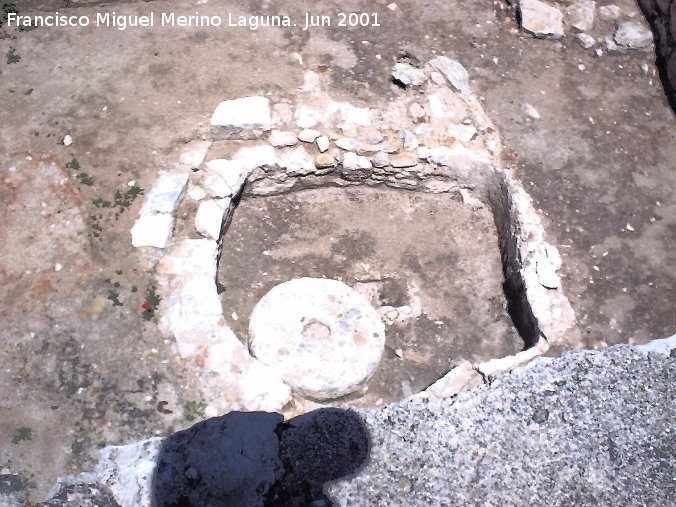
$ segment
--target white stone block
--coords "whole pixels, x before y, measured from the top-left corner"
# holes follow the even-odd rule
[[[520,0],[519,5],[519,9],[521,16],[521,25],[524,30],[537,37],[560,38],[564,36],[563,16],[560,10],[554,6],[539,0]]]
[[[321,134],[319,131],[312,129],[304,129],[298,134],[298,139],[303,142],[310,143],[314,142]]]
[[[325,136],[321,136],[316,139],[316,143],[318,148],[321,153],[325,153],[329,149],[330,145],[329,137]]]
[[[619,24],[614,35],[614,40],[618,45],[632,49],[644,48],[650,46],[653,41],[653,36],[649,27],[644,23],[636,21],[626,21]],[[672,21],[672,25],[676,23],[676,21]],[[673,8],[671,12],[675,12]]]
[[[150,215],[141,215],[131,229],[132,243],[133,247],[145,247],[147,246],[159,248],[165,248],[171,239],[173,231],[175,220],[171,214],[165,213]]]
[[[451,136],[459,141],[464,144],[468,144],[477,133],[477,129],[470,125],[459,124],[457,125],[450,125],[447,129],[447,133]]]
[[[462,361],[459,365],[454,368],[443,377],[431,385],[422,393],[415,397],[423,397],[429,395],[439,398],[448,398],[462,391],[481,385],[483,382],[483,378],[477,371],[473,369],[472,364],[467,361]]]
[[[372,165],[368,158],[354,154],[356,153],[348,152],[344,154],[343,163],[343,168],[349,171],[361,169],[367,169],[372,167]]]
[[[216,140],[231,139],[241,139],[246,140],[262,138],[273,126],[269,101],[266,97],[253,96],[221,102],[217,107],[211,119],[212,135]]]
[[[219,239],[224,216],[232,200],[228,199],[210,199],[201,202],[195,217],[195,228],[200,234],[208,238],[217,240]]]
[[[105,485],[109,488],[118,504],[122,507],[152,507],[153,477],[157,463],[159,459],[163,441],[161,437],[155,437],[125,445],[115,446],[107,446],[100,451],[100,456],[96,469],[96,474],[98,482]]]
[[[312,156],[307,152],[303,146],[300,146],[289,152],[282,153],[279,158],[279,165],[285,169],[288,175],[293,176],[302,175],[306,175],[314,172],[316,169]]]
[[[233,196],[233,191],[232,189],[221,176],[219,172],[207,167],[202,172],[200,180],[200,184],[208,196],[218,198],[223,198]]]
[[[272,146],[277,148],[284,147],[293,146],[298,143],[298,139],[293,132],[276,130],[272,130],[270,136],[269,141]]]
[[[218,247],[217,241],[206,239],[184,239],[173,246],[162,259],[157,266],[157,274],[161,276],[170,276],[197,275],[209,277],[215,280],[216,270],[216,262]]]
[[[248,163],[247,161],[242,162],[237,160],[218,159],[210,161],[206,165],[206,172],[217,174],[230,190],[227,194],[219,195],[217,197],[226,197],[238,194],[244,185],[248,176],[253,168],[247,167]]]
[[[171,173],[162,171],[146,196],[145,200],[141,208],[141,215],[149,215],[157,213],[173,213],[178,206],[188,183],[189,175],[185,173]]]
[[[200,166],[204,160],[211,144],[209,141],[193,140],[188,143],[182,151],[179,159],[179,163],[189,168],[196,168]]]
[[[241,165],[241,169],[250,171],[258,167],[271,166],[275,166],[277,163],[277,154],[275,149],[269,145],[259,145],[261,146],[246,147],[239,150],[232,159]]]

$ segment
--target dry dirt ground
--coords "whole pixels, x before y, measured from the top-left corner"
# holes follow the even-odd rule
[[[596,56],[569,36],[561,41],[537,40],[519,32],[513,9],[500,0],[400,2],[396,11],[386,8],[387,1],[178,1],[125,3],[45,0],[16,2],[19,13],[53,10],[81,14],[113,9],[120,13],[164,12],[244,15],[288,13],[301,23],[304,13],[379,12],[381,27],[357,28],[192,29],[41,28],[25,31],[7,30],[0,42],[0,155],[2,159],[0,243],[0,470],[20,474],[30,483],[33,499],[40,501],[59,474],[90,469],[100,447],[154,434],[165,435],[189,425],[201,410],[189,365],[178,363],[153,321],[144,319],[141,306],[152,290],[152,279],[142,271],[128,234],[140,206],[139,189],[149,189],[158,170],[173,161],[184,143],[207,134],[208,119],[221,100],[269,92],[278,98],[293,95],[306,68],[331,75],[334,95],[368,107],[386,107],[388,98],[400,92],[389,80],[389,71],[402,48],[424,60],[443,53],[464,63],[488,114],[499,129],[509,157],[542,214],[549,238],[563,255],[563,283],[589,347],[642,342],[676,333],[676,170],[676,121],[654,72],[652,51]],[[321,215],[309,197],[297,196],[246,202],[232,224],[233,241],[265,243],[266,238],[285,234],[286,206],[295,202],[322,224],[286,238],[286,246],[300,235],[311,244],[313,232],[328,258],[380,251],[386,235],[364,242],[352,241],[370,232],[356,226],[341,244],[340,195],[330,215]],[[488,271],[476,275],[488,289],[463,300],[471,316],[474,305],[488,304],[482,294],[496,294],[493,261],[486,248]],[[418,244],[451,286],[454,268],[439,265],[438,251],[447,249],[431,233]],[[424,282],[428,267],[400,264],[405,247],[397,244],[397,254],[383,266]],[[255,300],[244,298],[243,283],[251,284],[243,272],[230,279],[231,294],[245,315]],[[290,262],[280,269],[271,259],[254,261],[273,274],[265,283],[301,273]],[[483,245],[464,240],[448,250],[450,256],[471,253]],[[228,286],[226,265],[248,267],[247,259],[224,259],[220,275]],[[529,120],[520,108],[527,101],[539,110],[540,120]],[[500,326],[508,327],[499,301],[491,305]],[[251,225],[245,218],[268,213],[271,223]],[[336,250],[326,242],[327,228],[335,226]],[[464,324],[478,330],[492,314]],[[408,198],[398,195],[386,201],[394,208]],[[454,320],[453,310],[442,310],[438,320]],[[431,204],[419,197],[421,214]],[[62,142],[67,133],[75,140],[69,147]],[[600,23],[599,29],[610,33],[613,27]]]

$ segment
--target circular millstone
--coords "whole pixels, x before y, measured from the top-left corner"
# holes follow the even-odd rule
[[[376,370],[383,352],[385,341],[384,326],[376,311],[362,295],[343,283],[335,280],[310,278],[299,278],[280,284],[269,291],[256,305],[250,317],[249,334],[249,346],[253,355],[264,363],[277,369],[285,382],[302,395],[317,399],[328,399],[340,397],[355,391],[364,386]]]

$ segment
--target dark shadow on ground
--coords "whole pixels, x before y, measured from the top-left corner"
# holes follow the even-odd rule
[[[153,483],[153,496],[156,507],[295,506],[331,506],[323,491],[324,483],[353,474],[363,465],[369,453],[370,439],[365,424],[354,411],[328,408],[314,411],[287,421],[280,414],[263,412],[232,412],[220,417],[205,420],[186,430],[178,432],[166,439],[159,459]]]
[[[655,41],[656,63],[666,96],[672,109],[676,114],[676,18],[676,0],[638,0],[638,4],[651,27]]]

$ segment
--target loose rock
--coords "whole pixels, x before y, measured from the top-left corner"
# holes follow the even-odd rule
[[[576,36],[580,43],[583,48],[588,49],[592,47],[595,43],[595,38],[585,33],[580,33],[576,35]]]
[[[521,14],[521,25],[524,30],[536,37],[544,37],[557,39],[564,36],[563,17],[561,11],[557,8],[539,0],[520,0],[519,5],[519,10]]]
[[[602,19],[607,20],[611,20],[613,21],[619,19],[622,15],[622,10],[617,5],[611,4],[610,5],[600,6],[599,9],[599,15]]]
[[[457,61],[444,56],[439,56],[434,58],[429,62],[431,66],[443,74],[449,82],[456,90],[461,92],[467,90],[469,87],[469,76],[465,68]]]
[[[631,21],[627,21],[619,24],[614,36],[614,41],[619,45],[631,49],[645,48],[651,45],[653,41],[652,33],[648,27],[641,22]]]
[[[528,103],[524,103],[522,107],[522,111],[529,117],[533,119],[540,119],[541,117],[539,113],[533,106]]]
[[[571,6],[569,12],[569,18],[571,26],[583,32],[591,30],[593,28],[596,4],[595,0],[579,0]]]
[[[419,86],[423,84],[427,78],[426,73],[422,70],[405,63],[396,63],[391,74],[394,81],[404,87],[415,86]]]

